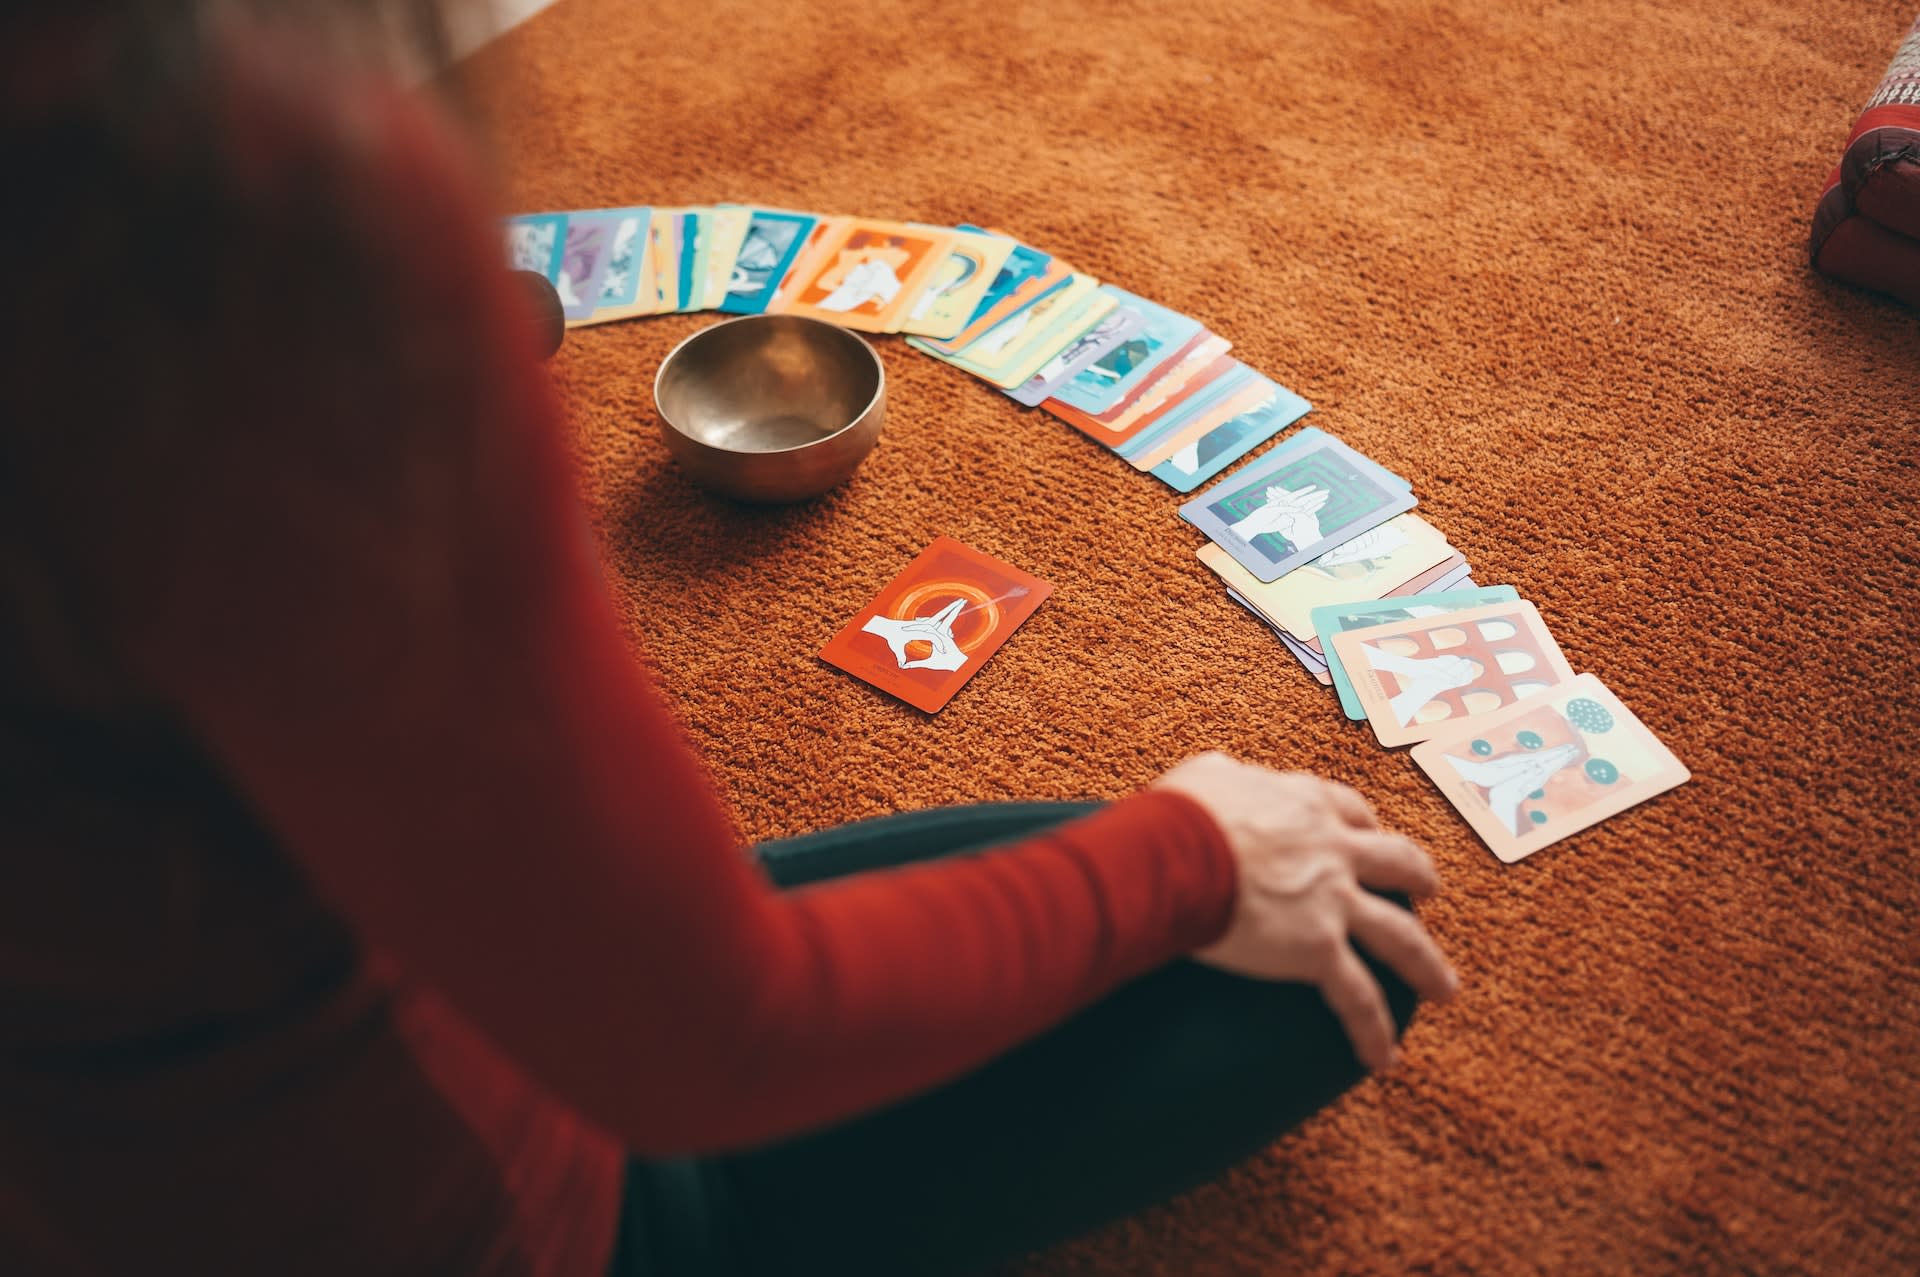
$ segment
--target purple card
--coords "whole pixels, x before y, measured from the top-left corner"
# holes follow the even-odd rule
[[[561,299],[563,312],[568,319],[587,318],[598,307],[604,279],[610,264],[619,227],[615,220],[588,215],[569,218],[557,279],[553,281]]]
[[[1399,478],[1329,435],[1314,438],[1295,437],[1182,507],[1180,512],[1261,581],[1269,582],[1417,504]]]

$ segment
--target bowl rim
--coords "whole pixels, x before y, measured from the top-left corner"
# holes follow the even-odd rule
[[[808,316],[773,313],[760,313],[736,316],[704,326],[680,341],[662,359],[653,379],[654,408],[661,421],[678,436],[691,443],[728,456],[777,456],[818,447],[840,437],[867,420],[884,398],[886,387],[885,366],[873,344],[856,331]],[[872,362],[876,377],[875,391],[862,408],[842,426],[816,439],[782,448],[746,450],[726,448],[693,435],[676,423],[661,403],[660,385],[666,371],[685,348],[694,342],[718,330],[742,323],[777,320],[814,326],[853,340]]]

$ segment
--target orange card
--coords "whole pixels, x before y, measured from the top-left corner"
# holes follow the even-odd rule
[[[1412,756],[1501,861],[1511,863],[1690,779],[1689,770],[1592,674],[1583,674],[1564,684],[1535,694],[1494,713],[1455,725],[1412,749]]]
[[[905,568],[820,651],[822,659],[929,713],[937,712],[1051,593],[1051,584],[950,538],[938,537]]]
[[[1340,631],[1330,639],[1379,742],[1388,746],[1406,744],[1446,733],[1465,720],[1490,713],[1535,693],[1570,681],[1576,676],[1533,604],[1519,599],[1437,616],[1419,617],[1368,629]]]
[[[850,218],[834,222],[797,265],[782,291],[783,311],[873,333],[892,331],[945,261],[954,233],[940,228]]]

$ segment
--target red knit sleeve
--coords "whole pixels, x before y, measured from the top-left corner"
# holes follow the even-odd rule
[[[119,563],[110,606],[130,654],[316,884],[370,940],[420,974],[545,1085],[643,1152],[708,1149],[775,1137],[899,1097],[979,1064],[1133,976],[1217,937],[1231,910],[1234,864],[1213,821],[1186,797],[1152,791],[1009,850],[778,893],[750,858],[619,628],[581,515],[558,411],[528,343],[480,191],[459,151],[419,105],[363,92],[324,121],[311,88],[269,86],[231,109],[238,201],[252,211],[221,247],[208,338],[206,409],[164,447],[132,452],[144,474],[123,483],[124,513],[94,557]],[[331,226],[305,226],[314,174],[324,173]]]

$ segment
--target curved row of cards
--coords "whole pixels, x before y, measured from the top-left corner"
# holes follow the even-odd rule
[[[1195,320],[1108,285],[1012,238],[971,225],[949,228],[730,205],[691,208],[633,208],[519,216],[507,224],[509,260],[554,282],[571,325],[689,310],[807,315],[864,332],[906,334],[909,345],[985,380],[1025,406],[1039,406],[1186,494],[1305,416],[1308,402],[1229,355],[1230,344]],[[1684,765],[1591,674],[1575,674],[1534,607],[1509,586],[1476,587],[1463,556],[1417,514],[1410,483],[1321,430],[1304,426],[1265,455],[1181,506],[1180,516],[1209,537],[1198,556],[1319,682],[1334,689],[1347,718],[1366,721],[1384,746],[1413,745],[1412,756],[1499,858],[1510,863],[1689,779]],[[1048,583],[958,542],[938,538],[826,644],[823,659],[928,712],[937,712],[1050,593]]]

